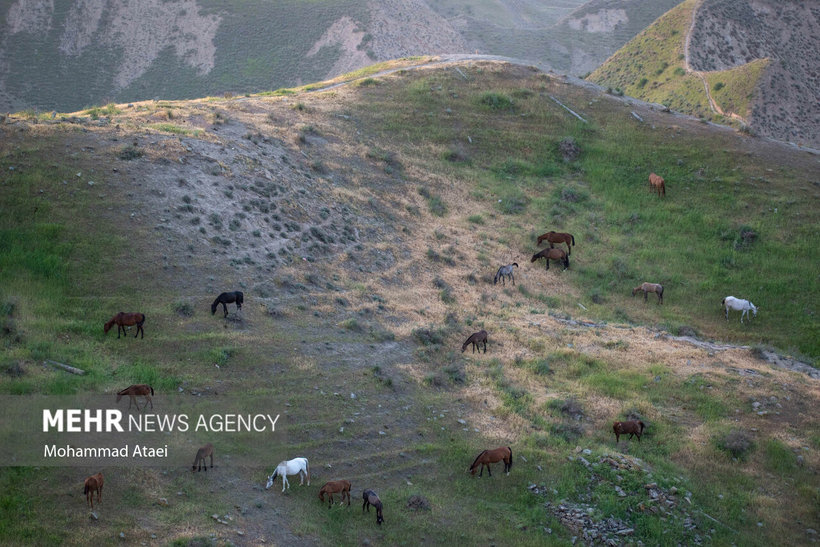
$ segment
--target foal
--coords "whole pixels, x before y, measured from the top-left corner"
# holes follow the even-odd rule
[[[562,261],[564,265],[564,270],[568,269],[569,265],[569,261],[568,254],[560,248],[545,248],[532,256],[531,263],[533,263],[542,258],[546,258],[546,270],[549,270],[549,263],[550,259]]]
[[[129,404],[129,409],[131,408],[131,404],[134,403],[139,412],[140,408],[136,399],[137,396],[143,396],[146,400],[144,407],[149,403],[151,404],[151,408],[153,409],[153,405],[151,397],[154,395],[154,390],[150,385],[144,384],[140,384],[136,385],[132,385],[118,392],[116,402],[118,403],[124,395],[128,395],[130,397]]]
[[[653,283],[644,282],[642,285],[633,289],[632,294],[633,298],[637,293],[639,291],[643,291],[646,303],[648,297],[648,293],[656,293],[658,297],[658,301],[657,304],[659,305],[663,303],[663,293],[664,289],[662,285]]]
[[[328,481],[322,487],[319,492],[319,499],[324,503],[324,495],[327,494],[329,498],[329,509],[333,503],[333,493],[341,493],[341,503],[343,504],[345,497],[347,497],[349,507],[351,503],[351,499],[350,495],[351,483],[346,480],[339,480],[335,481]]]
[[[213,468],[213,446],[211,443],[207,443],[207,444],[203,446],[197,451],[194,462],[192,466],[192,471],[200,471],[204,469],[207,473],[207,466],[206,457],[210,456],[211,468]]]
[[[500,447],[490,450],[485,450],[480,453],[468,470],[473,476],[480,466],[479,478],[483,475],[483,470],[485,466],[488,470],[489,477],[491,475],[490,463],[495,463],[500,461],[504,461],[504,470],[508,476],[513,462],[511,447]]]
[[[103,487],[104,481],[102,473],[97,473],[96,475],[92,475],[85,479],[84,486],[84,493],[87,499],[87,505],[89,505],[93,511],[93,495],[96,490],[99,504],[101,501],[101,492]]]
[[[629,433],[629,440],[634,436],[637,436],[639,442],[644,429],[646,425],[640,420],[631,420],[629,421],[617,421],[613,423],[613,431],[616,436],[616,443],[618,443],[621,434],[625,435]]]
[[[377,524],[380,525],[384,522],[382,510],[383,506],[381,501],[375,491],[369,489],[363,490],[363,512],[367,508],[368,513],[371,505],[373,505],[376,509]]]
[[[473,348],[473,352],[474,354],[477,348],[480,354],[481,350],[480,345],[483,341],[484,347],[484,352],[486,355],[487,348],[487,344],[488,334],[486,330],[481,330],[481,331],[474,333],[466,340],[462,346],[462,353],[464,353],[468,345],[472,344]]]
[[[242,304],[244,300],[244,294],[240,291],[235,291],[231,292],[224,292],[219,295],[212,304],[211,308],[213,316],[220,302],[222,304],[224,312],[224,317],[228,316],[227,304],[236,302],[237,311],[241,310]]]
[[[126,327],[137,325],[137,330],[135,333],[135,338],[141,333],[141,339],[144,338],[144,331],[143,326],[145,319],[145,315],[137,312],[131,313],[119,312],[110,319],[104,326],[104,333],[106,334],[115,323],[118,327],[118,340],[120,337],[120,329],[123,335],[127,335]]]
[[[495,276],[494,280],[494,284],[497,284],[498,280],[502,280],[503,287],[505,285],[505,278],[510,277],[513,285],[515,285],[515,281],[513,271],[513,267],[519,267],[518,263],[511,263],[513,264],[504,265],[499,268]]]

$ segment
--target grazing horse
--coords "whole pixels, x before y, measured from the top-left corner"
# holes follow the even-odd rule
[[[211,443],[207,443],[198,450],[196,454],[194,462],[192,467],[192,471],[201,471],[204,466],[204,471],[208,472],[207,471],[207,466],[206,457],[210,456],[211,468],[213,468],[213,446]]]
[[[512,452],[510,447],[500,447],[490,450],[485,450],[480,453],[470,467],[469,472],[474,476],[480,465],[480,470],[479,477],[482,477],[485,465],[491,477],[491,471],[490,464],[502,461],[504,462],[504,470],[508,476],[513,463]]]
[[[550,259],[562,261],[564,265],[564,270],[568,269],[569,265],[569,259],[568,254],[561,249],[557,248],[545,248],[531,257],[531,264],[542,258],[546,258],[546,270],[549,270],[549,261]]]
[[[752,317],[748,314],[751,310],[755,318],[758,310],[758,309],[751,301],[743,299],[736,298],[732,296],[728,296],[723,299],[722,303],[725,308],[725,315],[728,322],[728,312],[730,308],[737,311],[741,311],[740,323],[743,323],[744,314],[748,317],[751,322]]]
[[[84,493],[87,499],[87,505],[89,505],[93,511],[93,495],[96,490],[99,504],[101,501],[101,492],[103,487],[104,481],[102,473],[97,473],[96,475],[92,475],[85,479],[84,486]]]
[[[145,315],[137,312],[131,313],[119,312],[110,319],[104,326],[104,333],[107,333],[115,323],[118,327],[118,340],[120,337],[120,329],[123,335],[126,335],[126,327],[137,326],[137,330],[135,333],[135,339],[141,332],[141,338],[144,338],[144,331],[143,326],[145,319]]]
[[[659,305],[663,303],[663,293],[664,289],[662,285],[653,283],[644,282],[640,286],[633,289],[632,294],[633,298],[639,291],[643,291],[646,303],[648,297],[648,293],[656,293],[658,297],[658,301],[657,304]]]
[[[505,278],[510,277],[514,286],[515,282],[513,271],[513,267],[519,267],[518,263],[511,263],[513,264],[504,265],[499,268],[495,276],[494,280],[494,284],[497,284],[498,280],[502,280],[503,287],[505,285]]]
[[[351,503],[351,499],[350,495],[351,483],[346,480],[338,480],[336,481],[329,481],[324,484],[320,490],[318,495],[320,500],[324,503],[324,495],[327,494],[329,498],[329,509],[333,503],[333,493],[341,493],[341,499],[340,503],[343,504],[346,496],[349,507]]]
[[[488,334],[486,330],[482,330],[469,336],[462,346],[462,353],[464,353],[468,345],[472,344],[474,354],[477,348],[480,354],[481,351],[480,345],[483,341],[484,347],[484,352],[486,355],[487,348],[487,344]]]
[[[665,182],[663,178],[658,175],[654,173],[650,173],[649,178],[649,187],[653,194],[656,190],[660,198],[662,194],[665,198]]]
[[[130,397],[129,404],[129,409],[131,408],[131,404],[134,403],[137,407],[138,411],[141,410],[135,397],[140,396],[145,397],[146,402],[143,408],[149,403],[151,404],[151,408],[153,409],[153,405],[151,397],[154,395],[154,390],[150,385],[144,384],[139,384],[137,385],[132,385],[118,392],[116,402],[118,403],[123,396],[127,395]]]
[[[554,243],[566,243],[568,250],[567,255],[571,254],[571,249],[570,244],[574,247],[575,242],[573,235],[568,233],[560,233],[551,231],[538,236],[537,244],[540,245],[545,240],[550,243],[550,248],[554,248]]]
[[[286,487],[289,488],[289,483],[287,479],[287,475],[294,475],[298,474],[300,478],[300,485],[304,484],[304,480],[306,476],[308,487],[310,483],[309,466],[307,458],[302,457],[298,457],[291,460],[279,462],[273,474],[268,477],[266,489],[269,489],[274,483],[276,476],[282,476],[283,482],[283,487],[282,492],[284,492]]]
[[[382,510],[383,506],[381,501],[375,491],[369,489],[363,490],[363,512],[367,508],[368,513],[371,505],[373,505],[376,509],[377,524],[380,525],[384,522]]]
[[[617,421],[613,423],[613,431],[616,436],[616,443],[618,443],[620,435],[624,435],[629,434],[629,440],[634,436],[637,436],[639,443],[646,424],[639,420],[631,420],[629,421]]]
[[[224,315],[226,318],[228,314],[227,304],[236,302],[237,311],[241,309],[244,298],[243,292],[239,291],[235,291],[233,292],[224,292],[219,295],[211,305],[212,315],[214,315],[217,308],[220,303],[223,305]]]

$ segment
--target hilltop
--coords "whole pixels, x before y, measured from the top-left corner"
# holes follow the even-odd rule
[[[242,458],[260,447],[214,436],[216,468],[205,475],[183,467],[106,467],[106,493],[96,519],[90,520],[81,495],[86,468],[13,467],[0,470],[0,538],[4,543],[118,541],[156,543],[320,544],[483,543],[538,545],[626,537],[649,544],[809,542],[820,525],[817,513],[820,430],[815,410],[820,396],[816,375],[771,363],[817,359],[818,156],[573,83],[528,66],[493,61],[428,58],[392,61],[329,81],[254,95],[115,104],[71,113],[5,117],[0,124],[0,252],[4,395],[97,393],[107,398],[129,383],[151,383],[159,409],[177,397],[200,404],[264,398],[266,412],[280,412],[288,446],[265,442],[263,456],[249,464]],[[354,507],[328,509],[315,499],[323,481],[351,479],[357,501],[363,488],[375,488],[386,505],[383,527]],[[569,269],[530,263],[537,236],[550,228],[575,234]],[[472,479],[463,472],[482,448],[511,445],[515,459],[511,474]],[[311,458],[312,486],[263,490],[276,462],[297,455]],[[104,337],[101,325],[120,308],[146,313],[145,339]],[[728,294],[752,299],[761,310],[751,322],[726,321],[719,301]],[[649,426],[642,441],[613,441],[611,421],[639,417]],[[246,304],[224,319],[208,309],[216,293],[243,289]],[[632,297],[632,289],[645,280],[666,286],[663,306]],[[490,333],[488,353],[460,353],[467,334],[483,329]],[[517,261],[516,284],[493,285],[498,265]],[[665,177],[668,195],[661,200],[646,188],[650,170]],[[47,358],[82,368],[84,377],[41,366]],[[180,440],[187,448],[207,442],[199,437]]]
[[[820,15],[811,3],[741,2],[718,0],[687,0],[663,16],[619,50],[588,77],[590,81],[628,95],[666,105],[672,109],[723,123],[735,123],[757,134],[820,149],[820,95],[816,70],[816,53],[820,48]]]

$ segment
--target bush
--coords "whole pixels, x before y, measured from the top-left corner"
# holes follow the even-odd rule
[[[741,461],[745,459],[748,454],[754,449],[754,445],[749,434],[742,430],[734,429],[718,440],[718,447],[727,452],[733,457]]]
[[[513,100],[508,96],[504,94],[492,92],[486,92],[481,95],[480,103],[494,110],[500,110],[511,109],[514,105]]]

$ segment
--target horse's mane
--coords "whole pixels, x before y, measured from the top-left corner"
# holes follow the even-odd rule
[[[117,395],[126,395],[130,388],[130,385],[129,387],[122,390],[117,393]],[[153,393],[152,394],[153,396]]]
[[[481,457],[482,456],[488,451],[486,450],[484,450],[478,455],[473,463],[470,468],[472,470],[476,465]]]

